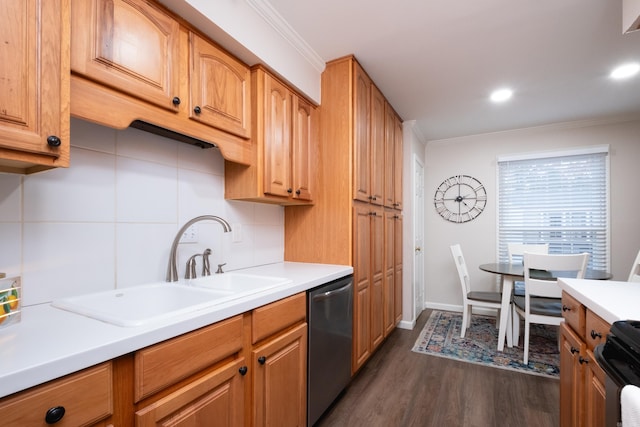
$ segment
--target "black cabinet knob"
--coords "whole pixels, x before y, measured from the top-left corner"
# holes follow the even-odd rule
[[[570,349],[571,353],[574,354],[578,352],[579,350],[572,346]]]
[[[299,189],[296,190],[296,195],[300,195],[301,194],[301,190]]]
[[[579,358],[579,363],[582,364],[588,364],[589,362],[589,360],[584,358],[581,355]]]
[[[266,361],[266,357],[265,356],[261,356],[257,359],[259,364],[264,365]]]
[[[292,188],[289,188],[285,191],[287,191],[287,193],[291,194],[293,192]]]
[[[596,330],[591,330],[590,335],[592,339],[601,338],[603,338],[602,337],[601,333],[594,331]]]
[[[201,112],[201,108],[199,106],[195,106],[193,112],[194,110],[194,113],[199,115]]]
[[[52,136],[48,136],[47,140],[47,144],[51,147],[58,147],[61,145],[61,141],[60,138],[54,135],[50,135]]]
[[[181,101],[179,97],[174,97],[172,101],[173,105],[176,106],[180,105]]]
[[[568,311],[572,311],[571,310],[568,306],[564,305],[562,307],[562,311],[564,312]]]
[[[243,366],[239,368],[239,372],[242,376],[246,375],[247,371],[248,373],[248,368],[245,366]]]
[[[65,408],[62,406],[57,406],[51,408],[47,410],[45,417],[45,422],[48,424],[53,424],[59,422],[64,417],[65,413]]]

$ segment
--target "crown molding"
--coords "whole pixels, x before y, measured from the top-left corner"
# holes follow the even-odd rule
[[[286,21],[274,8],[268,0],[246,0],[249,5],[273,28],[301,54],[320,74],[325,69],[325,62],[308,44]]]

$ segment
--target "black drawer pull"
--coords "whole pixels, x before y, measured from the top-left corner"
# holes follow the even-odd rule
[[[581,355],[579,358],[579,363],[582,364],[588,364],[589,362],[589,360],[584,358]]]
[[[590,334],[591,338],[595,340],[597,338],[602,338],[602,334],[598,332],[594,331],[596,330],[591,330]]]
[[[260,356],[258,359],[258,363],[262,365],[264,365],[266,361],[266,357],[264,356]]]
[[[572,346],[570,349],[571,353],[574,354],[578,352],[579,352],[579,350]]]
[[[249,371],[248,370],[247,366],[243,366],[239,368],[239,372],[242,376],[247,375],[245,374]]]
[[[62,406],[57,406],[51,408],[47,410],[45,417],[45,422],[48,424],[53,424],[59,422],[64,417],[65,413],[65,408]]]
[[[564,305],[562,306],[562,310],[563,312],[570,311],[571,311],[571,308],[567,307],[569,306]]]

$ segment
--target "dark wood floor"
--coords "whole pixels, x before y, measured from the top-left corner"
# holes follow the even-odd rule
[[[418,319],[416,327],[411,331],[398,329],[389,336],[383,345],[360,371],[343,394],[317,423],[317,427],[342,426],[383,426],[387,427],[404,426],[446,427],[451,426],[497,427],[514,426],[529,426],[542,427],[559,425],[559,380],[471,364],[412,352],[411,349],[430,313],[427,309]]]

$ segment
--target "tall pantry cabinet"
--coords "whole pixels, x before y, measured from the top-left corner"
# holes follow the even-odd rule
[[[314,206],[289,206],[285,208],[285,260],[290,261],[345,264],[354,266],[354,286],[352,372],[356,372],[395,327],[402,317],[402,225],[402,121],[354,57],[349,56],[329,62],[322,75],[322,87],[320,115],[320,146],[318,151]]]

